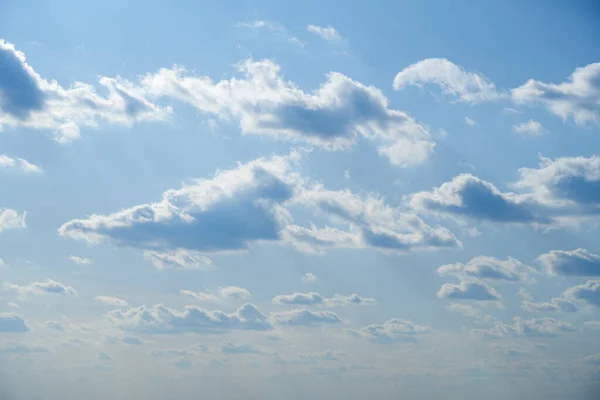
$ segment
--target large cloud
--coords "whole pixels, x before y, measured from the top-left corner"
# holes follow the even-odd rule
[[[380,250],[405,252],[416,249],[429,249],[460,246],[460,242],[445,228],[429,226],[415,215],[403,213],[371,194],[360,196],[347,191],[330,191],[318,185],[310,185],[291,169],[298,158],[297,152],[289,156],[255,160],[231,170],[217,172],[213,179],[203,179],[186,186],[165,192],[160,202],[140,205],[109,215],[93,215],[87,218],[69,221],[59,228],[59,235],[84,239],[91,243],[105,238],[116,244],[140,248],[160,269],[175,264],[180,267],[198,263],[211,264],[196,254],[191,259],[190,252],[213,253],[217,252],[243,250],[258,242],[291,243],[301,250],[316,251],[330,247],[363,248],[372,247]],[[295,225],[289,209],[303,207],[330,220],[335,226],[317,227],[313,225],[308,228]]]
[[[71,286],[63,285],[62,283],[49,279],[41,281],[33,282],[27,285],[19,285],[6,282],[4,284],[5,289],[15,292],[21,296],[32,295],[44,295],[48,294],[53,295],[68,295],[73,296],[77,294],[75,290]]]
[[[531,79],[521,86],[511,90],[512,100],[518,103],[532,105],[537,103],[541,104],[551,112],[564,120],[571,119],[578,124],[584,124],[588,122],[600,123],[600,63],[595,63],[575,69],[567,81],[558,84],[541,82]]]
[[[421,86],[425,84],[435,84],[439,86],[444,94],[455,96],[460,101],[474,103],[485,101],[494,100],[504,96],[505,95],[497,91],[493,83],[481,75],[467,71],[461,67],[444,58],[429,58],[418,62],[407,67],[398,73],[394,79],[393,85],[396,90],[400,90],[406,86],[411,85]]]
[[[507,338],[523,336],[540,337],[551,337],[556,336],[562,333],[573,332],[577,329],[569,322],[557,320],[553,318],[543,318],[527,320],[520,317],[513,317],[513,324],[509,324],[499,323],[491,329],[476,329],[471,332],[486,338],[496,339],[501,338]]]
[[[114,310],[107,314],[108,320],[116,326],[127,331],[143,333],[157,333],[170,334],[191,332],[198,333],[223,333],[233,330],[269,330],[273,328],[267,317],[258,310],[254,305],[246,303],[235,312],[228,314],[221,311],[210,311],[194,306],[186,306],[185,311],[177,311],[161,305],[150,307],[143,306],[126,310]]]
[[[593,306],[600,307],[600,280],[590,280],[584,284],[575,286],[566,290],[564,294],[568,299],[570,297],[575,299],[584,301],[588,303]]]
[[[412,342],[417,341],[419,336],[426,334],[431,333],[431,329],[426,326],[421,326],[414,323],[412,321],[393,318],[381,325],[378,324],[365,326],[359,330],[348,330],[352,335],[365,338],[375,343],[382,344],[389,344],[397,342]]]
[[[100,78],[99,83],[109,94],[105,97],[98,95],[95,87],[78,81],[66,89],[56,82],[43,79],[27,64],[24,53],[16,50],[14,46],[0,39],[0,68],[3,72],[0,77],[0,126],[24,126],[34,128],[55,130],[57,141],[64,142],[79,138],[80,126],[96,126],[103,122],[129,125],[137,121],[165,119],[168,115],[171,109],[159,107],[148,100],[143,90],[129,82],[120,78]]]
[[[450,283],[443,284],[437,294],[438,297],[456,300],[494,301],[498,301],[501,300],[501,296],[491,287],[481,282],[473,281],[463,281],[458,284],[448,284]]]
[[[468,278],[492,280],[498,280],[512,282],[516,282],[529,281],[531,275],[535,274],[537,271],[515,259],[510,257],[505,260],[501,260],[493,257],[483,256],[479,256],[472,259],[465,264],[459,263],[443,265],[437,269],[437,273],[442,276],[453,275],[462,278]]]
[[[11,229],[21,229],[26,227],[26,218],[27,214],[24,212],[20,213],[12,209],[4,208],[0,208],[0,232]]]
[[[326,82],[314,93],[306,93],[280,75],[280,66],[269,60],[256,61],[246,60],[238,65],[243,77],[214,82],[207,76],[191,76],[183,68],[161,69],[158,73],[146,75],[141,84],[151,95],[172,97],[191,104],[205,113],[227,119],[232,118],[238,120],[243,133],[254,133],[298,140],[329,148],[347,147],[360,138],[372,139],[377,143],[379,153],[389,158],[392,163],[398,165],[418,163],[425,160],[434,147],[426,129],[405,113],[389,108],[387,99],[380,90],[357,82],[339,73],[330,73]]]
[[[29,328],[26,323],[22,316],[12,313],[0,313],[0,333],[21,333],[28,332]]]
[[[553,250],[545,254],[541,255],[536,259],[543,264],[549,273],[557,275],[572,276],[600,276],[600,255],[591,253],[584,249],[580,248],[571,251]]]

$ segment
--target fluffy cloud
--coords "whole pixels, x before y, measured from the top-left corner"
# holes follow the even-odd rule
[[[76,295],[76,291],[72,287],[64,285],[51,279],[47,279],[42,281],[33,282],[28,285],[19,285],[6,282],[4,284],[5,289],[15,292],[21,296],[34,295],[44,295],[48,294],[55,295],[69,295],[73,296]]]
[[[192,260],[187,259],[188,252],[210,253],[243,250],[255,243],[289,243],[304,251],[318,251],[331,247],[362,248],[372,247],[380,250],[405,252],[415,249],[428,249],[460,246],[460,242],[446,228],[429,226],[416,215],[403,213],[397,208],[386,205],[382,199],[370,194],[360,196],[347,191],[330,191],[318,185],[311,185],[292,170],[292,165],[299,160],[300,154],[294,152],[289,156],[255,160],[231,170],[220,171],[211,179],[203,179],[182,188],[165,192],[160,202],[140,205],[109,215],[93,215],[85,219],[72,220],[60,227],[58,234],[94,243],[102,239],[109,240],[118,245],[126,245],[143,249],[161,267],[166,263],[178,265],[206,261],[197,257]],[[290,210],[292,206],[303,207],[329,219],[334,226],[317,227],[311,224],[310,228],[294,225]],[[168,252],[171,256],[157,256]]]
[[[245,304],[235,312],[228,314],[221,311],[210,311],[194,306],[188,306],[182,311],[177,311],[161,305],[150,307],[143,306],[126,310],[114,310],[107,314],[108,320],[117,327],[127,331],[145,333],[158,333],[171,334],[192,332],[197,333],[208,333],[221,334],[233,330],[257,330],[261,331],[273,329],[272,325],[268,322],[267,317],[263,314],[252,304]]]
[[[521,306],[524,310],[532,312],[577,312],[578,308],[576,304],[564,297],[553,298],[550,302],[535,302],[529,292],[522,288],[519,292],[519,295],[522,299]]]
[[[331,41],[338,41],[342,39],[341,34],[334,28],[330,26],[324,27],[310,24],[306,27],[308,31],[317,35],[323,39]]]
[[[444,94],[451,95],[455,97],[462,102],[476,103],[500,98],[505,95],[497,91],[493,83],[481,75],[467,71],[461,67],[444,58],[430,58],[418,62],[407,67],[401,71],[395,76],[393,84],[395,90],[399,90],[410,85],[415,85],[420,87],[426,84],[434,84],[439,86]]]
[[[7,168],[15,168],[23,172],[28,173],[43,173],[42,169],[38,166],[30,163],[27,160],[20,158],[15,159],[6,155],[0,154],[0,169]]]
[[[55,81],[48,81],[39,76],[26,61],[25,55],[0,38],[0,67],[4,71],[0,80],[0,126],[23,126],[33,128],[55,130],[57,141],[65,142],[78,138],[80,126],[96,127],[102,122],[127,125],[144,120],[163,120],[169,115],[171,109],[159,107],[148,100],[145,96],[144,90],[121,78],[100,77],[99,84],[109,92],[106,98],[98,95],[94,86],[77,81],[69,88],[62,87]]]
[[[361,84],[340,73],[330,73],[326,82],[314,93],[306,93],[280,75],[280,66],[269,60],[256,61],[246,60],[238,65],[243,77],[215,82],[205,76],[191,76],[183,68],[161,69],[157,73],[146,75],[140,84],[153,96],[174,98],[191,104],[204,113],[226,119],[238,120],[243,134],[259,134],[297,140],[331,149],[345,148],[353,144],[359,138],[371,139],[377,144],[379,153],[396,165],[416,164],[425,160],[434,147],[427,130],[404,112],[389,108],[387,99],[379,89]]]
[[[95,300],[106,305],[117,307],[126,307],[130,304],[129,303],[117,297],[111,296],[97,296],[96,295]]]
[[[532,120],[527,121],[513,126],[513,131],[521,134],[538,135],[543,132],[543,128],[540,122]]]
[[[255,347],[251,345],[237,344],[238,345],[231,343],[227,342],[221,343],[221,352],[225,354],[263,354],[260,350]]]
[[[588,303],[593,306],[600,307],[600,280],[590,280],[584,284],[575,286],[566,290],[564,294],[568,299],[570,297],[575,299],[584,301]]]
[[[305,309],[296,309],[287,311],[274,313],[270,314],[270,319],[283,326],[299,326],[312,327],[330,324],[339,324],[343,322],[337,314],[329,311],[313,311]]]
[[[545,254],[540,255],[537,259],[547,270],[549,274],[568,276],[600,276],[600,255],[591,253],[584,249],[580,248],[571,251],[553,250]]]
[[[0,313],[0,333],[21,333],[28,332],[29,328],[23,317],[13,313]]]
[[[144,251],[144,257],[152,263],[157,269],[161,270],[171,268],[194,269],[210,269],[213,265],[211,259],[195,252],[184,249],[175,249],[177,250],[167,252],[149,251]]]
[[[315,275],[312,273],[306,273],[306,274],[302,276],[301,281],[304,283],[310,283],[316,281],[317,279],[316,275]]]
[[[276,304],[297,305],[323,305],[333,307],[333,306],[356,305],[370,305],[376,303],[375,299],[362,297],[358,295],[354,294],[346,296],[337,294],[330,298],[327,298],[318,293],[311,292],[309,293],[295,293],[291,295],[279,295],[273,298],[272,302]]]
[[[553,318],[545,318],[525,320],[520,317],[513,317],[513,324],[509,324],[499,323],[491,329],[476,329],[471,331],[475,334],[489,339],[500,338],[506,338],[523,336],[538,337],[552,337],[562,333],[572,332],[577,329],[569,322],[557,320]]]
[[[501,296],[491,287],[481,282],[473,281],[462,281],[459,285],[449,283],[443,284],[437,294],[438,297],[456,300],[465,300],[488,301],[497,301],[501,300]]]
[[[90,259],[72,255],[68,258],[74,263],[80,265],[87,265],[91,264],[91,260]]]
[[[200,301],[206,301],[213,302],[218,301],[222,299],[227,300],[225,299],[243,300],[251,298],[251,293],[246,289],[235,286],[226,286],[218,289],[215,293],[209,292],[198,292],[187,290],[181,290],[180,294],[190,297]]]
[[[584,124],[589,122],[596,123],[600,122],[600,63],[594,63],[576,69],[566,82],[557,84],[541,82],[531,79],[523,85],[511,90],[512,101],[522,104],[530,105],[541,104],[551,112],[564,120],[571,119],[578,124]]]
[[[357,331],[353,330],[348,330],[353,336],[362,337],[379,344],[389,344],[397,342],[412,342],[417,341],[419,336],[426,334],[431,333],[431,329],[426,326],[422,326],[415,324],[411,321],[394,318],[389,320],[382,325],[369,325],[364,327]]]
[[[0,232],[11,229],[21,229],[26,227],[26,211],[20,214],[16,211],[11,209],[5,208],[0,208]]]
[[[519,282],[531,280],[530,276],[536,273],[537,271],[515,259],[510,257],[505,260],[501,260],[493,257],[483,256],[479,256],[472,259],[467,264],[459,263],[443,265],[437,269],[437,273],[442,276],[453,275],[462,278],[468,278],[492,280],[501,280],[511,282]]]

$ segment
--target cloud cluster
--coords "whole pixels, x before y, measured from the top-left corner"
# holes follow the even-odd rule
[[[421,326],[413,323],[412,321],[393,318],[381,325],[369,325],[364,327],[359,330],[349,330],[349,333],[354,336],[366,338],[372,342],[380,344],[389,344],[399,342],[413,342],[418,341],[418,337],[432,332],[430,328],[426,326]]]
[[[459,263],[443,265],[437,269],[437,273],[442,276],[452,275],[462,279],[466,278],[512,282],[525,282],[530,281],[537,272],[534,268],[530,267],[511,257],[504,260],[486,256],[479,256],[472,259],[465,264]]]
[[[463,280],[458,284],[451,284],[449,283],[443,284],[437,294],[437,297],[455,300],[495,301],[500,301],[501,297],[495,289],[479,281]]]
[[[519,292],[519,296],[523,299],[520,306],[525,310],[531,312],[577,312],[579,309],[576,304],[567,298],[565,294],[561,297],[552,298],[549,302],[535,302],[529,292],[522,288]]]
[[[199,301],[204,301],[213,302],[217,301],[230,299],[237,300],[246,300],[251,297],[251,293],[246,289],[235,286],[228,286],[219,288],[216,292],[197,292],[189,290],[181,290],[180,294],[193,298]]]
[[[95,300],[103,304],[114,307],[126,307],[130,304],[126,301],[114,296],[97,296],[96,295]]]
[[[341,34],[334,28],[330,26],[325,27],[311,24],[306,27],[308,31],[319,36],[320,37],[325,40],[332,41],[340,41],[342,38]]]
[[[344,323],[336,313],[329,311],[313,311],[306,309],[294,309],[288,311],[278,312],[270,314],[270,319],[276,323],[283,326],[296,326],[313,327],[317,326]]]
[[[16,158],[16,159],[4,154],[0,154],[0,169],[9,168],[13,168],[17,169],[22,172],[27,173],[43,173],[42,169],[38,166],[27,161],[27,160],[20,158]]]

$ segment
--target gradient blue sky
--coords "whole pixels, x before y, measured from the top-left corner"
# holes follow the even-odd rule
[[[600,8],[592,1],[430,1],[324,2],[64,1],[57,3],[27,0],[0,2],[0,328],[0,395],[8,399],[277,399],[332,398],[431,399],[594,398],[600,389],[600,245],[597,240],[600,211],[600,25]]]

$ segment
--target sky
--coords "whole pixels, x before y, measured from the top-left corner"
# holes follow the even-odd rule
[[[311,1],[233,1],[224,2],[107,0],[100,2],[0,1],[0,396],[4,399],[325,399],[595,399],[600,391],[600,157],[600,8],[594,1]]]

